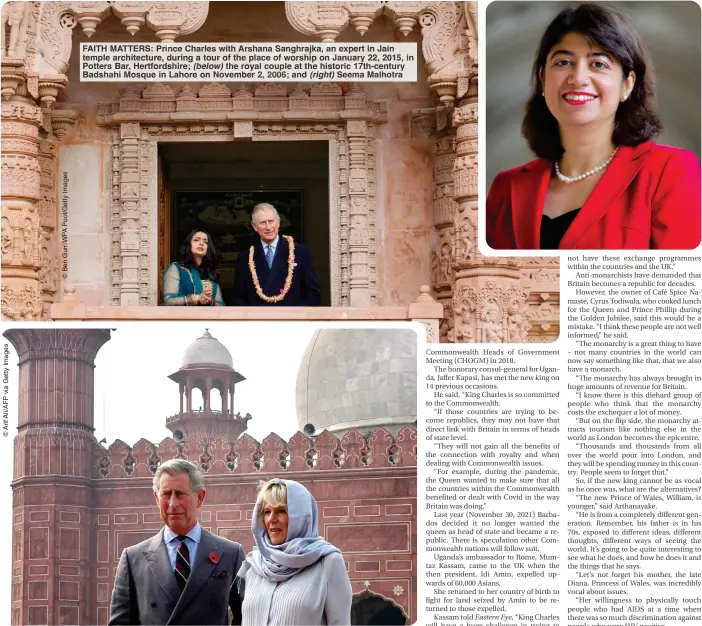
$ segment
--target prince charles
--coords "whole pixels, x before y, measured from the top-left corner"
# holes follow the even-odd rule
[[[233,304],[239,306],[320,306],[320,292],[309,248],[294,241],[290,236],[279,237],[280,218],[275,208],[266,202],[255,206],[252,213],[252,226],[261,239],[238,256],[233,292]]]
[[[202,528],[197,520],[197,512],[205,499],[204,476],[196,466],[186,460],[174,459],[161,464],[155,474],[153,482],[154,495],[165,527],[153,537],[137,545],[126,548],[121,555],[115,579],[109,624],[228,625],[228,608],[232,610],[233,624],[241,624],[241,599],[243,595],[243,584],[234,578],[245,558],[241,545],[215,535]]]

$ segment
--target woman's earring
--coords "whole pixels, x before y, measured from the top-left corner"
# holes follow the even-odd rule
[[[545,93],[546,92],[542,91],[542,97],[545,97]]]

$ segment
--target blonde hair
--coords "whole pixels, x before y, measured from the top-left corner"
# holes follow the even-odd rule
[[[266,504],[274,507],[283,506],[287,506],[287,487],[285,483],[275,482],[267,482],[260,490],[257,497],[256,504],[258,511],[258,519],[262,522],[263,509]]]

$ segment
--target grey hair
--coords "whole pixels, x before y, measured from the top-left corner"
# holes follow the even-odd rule
[[[160,464],[154,475],[153,482],[153,490],[158,493],[160,486],[160,478],[164,473],[170,476],[181,474],[187,474],[189,477],[190,486],[193,491],[197,493],[201,489],[205,488],[204,474],[196,465],[189,461],[182,459],[172,459]]]
[[[268,203],[258,203],[254,208],[251,216],[252,222],[256,222],[256,216],[261,212],[265,210],[269,210],[273,211],[276,220],[280,223],[280,217],[278,213],[276,208],[272,205]]]

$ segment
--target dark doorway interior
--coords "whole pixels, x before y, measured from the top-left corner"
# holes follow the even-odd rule
[[[159,271],[163,271],[170,261],[179,259],[184,239],[191,230],[201,228],[209,232],[217,248],[222,289],[225,302],[230,302],[237,256],[258,240],[250,224],[250,213],[256,203],[265,202],[273,204],[281,215],[280,235],[292,235],[296,240],[310,247],[322,293],[322,306],[331,305],[329,237],[329,172],[328,143],[324,141],[295,141],[289,142],[193,142],[159,144],[159,191],[160,220],[159,229],[163,235],[159,240]]]
[[[402,610],[397,605],[381,596],[368,591],[365,591],[357,595],[353,596],[351,611],[351,624],[355,626],[368,625],[388,626],[403,625],[407,624],[407,619]]]

